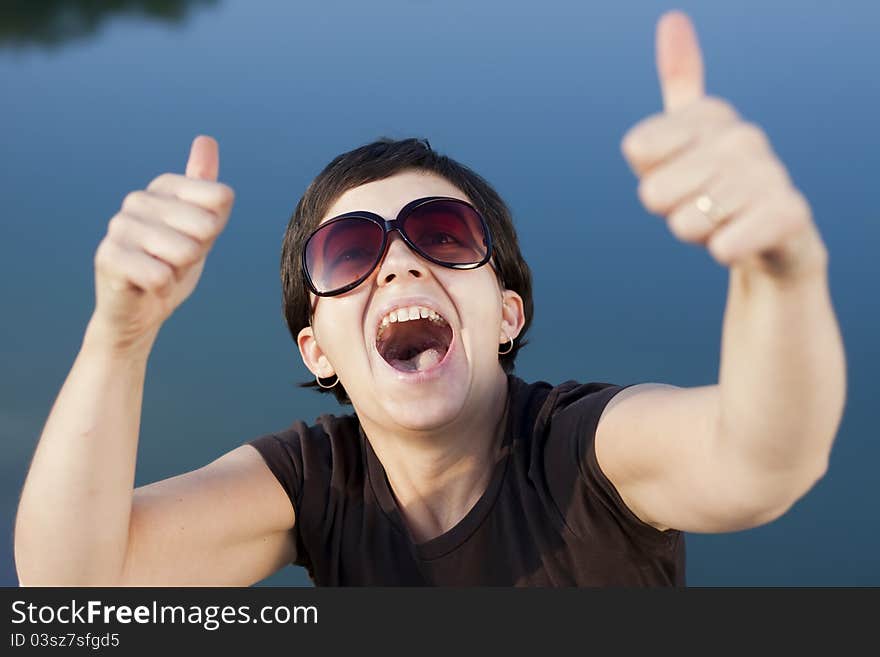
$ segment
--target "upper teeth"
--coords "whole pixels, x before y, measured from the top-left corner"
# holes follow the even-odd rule
[[[378,339],[389,324],[399,322],[404,322],[421,318],[445,324],[446,322],[442,316],[432,309],[421,306],[411,306],[394,309],[390,311],[380,320],[377,338]]]

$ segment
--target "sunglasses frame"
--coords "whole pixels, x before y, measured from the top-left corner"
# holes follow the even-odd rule
[[[302,271],[308,287],[317,297],[329,297],[341,295],[355,288],[365,281],[375,270],[384,257],[388,247],[390,233],[396,231],[409,248],[417,255],[430,262],[450,269],[467,270],[479,268],[491,260],[493,252],[493,239],[487,223],[481,213],[471,204],[459,198],[440,196],[430,196],[416,199],[406,204],[394,219],[388,220],[378,214],[367,211],[353,211],[336,216],[319,225],[306,241],[302,250],[301,263]],[[382,243],[376,260],[363,276],[339,289],[328,292],[319,292],[311,278],[307,265],[308,244],[318,231],[331,224],[351,218],[362,218],[377,224],[383,231]],[[428,204],[442,201],[459,203],[466,206],[475,213],[480,222],[485,237],[486,253],[482,260],[476,263],[460,264],[451,264],[436,259],[421,251],[409,238],[400,226],[400,222],[417,209]]]

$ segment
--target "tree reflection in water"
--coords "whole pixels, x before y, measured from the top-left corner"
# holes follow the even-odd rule
[[[96,34],[102,23],[111,18],[122,16],[157,20],[171,24],[182,23],[193,8],[217,5],[219,0],[4,0],[0,5],[0,47],[24,47],[33,45],[49,48],[58,47],[70,41],[87,38]]]

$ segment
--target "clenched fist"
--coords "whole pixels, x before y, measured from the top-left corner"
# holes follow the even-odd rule
[[[656,41],[657,67],[665,111],[642,120],[625,135],[620,148],[639,180],[639,197],[648,211],[665,217],[672,233],[682,241],[703,245],[720,264],[778,280],[792,280],[825,271],[827,252],[812,218],[809,202],[793,184],[786,168],[775,153],[765,132],[756,124],[744,121],[729,101],[705,94],[703,61],[694,27],[686,15],[676,11],[665,14],[658,23]]]
[[[114,350],[150,347],[162,324],[193,291],[203,270],[207,254],[226,224],[234,201],[234,191],[217,180],[219,169],[218,143],[211,137],[199,136],[193,141],[185,175],[166,173],[157,177],[143,190],[136,190],[126,196],[118,213],[109,220],[107,233],[95,253],[96,307],[89,327]]]

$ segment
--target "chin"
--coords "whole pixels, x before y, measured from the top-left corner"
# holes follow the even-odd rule
[[[428,431],[440,428],[449,424],[461,416],[467,402],[468,396],[467,386],[462,385],[449,389],[438,389],[434,391],[420,390],[412,390],[410,395],[402,394],[380,400],[381,405],[387,416],[394,424],[411,431]]]

